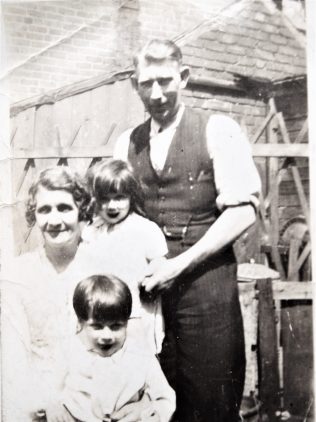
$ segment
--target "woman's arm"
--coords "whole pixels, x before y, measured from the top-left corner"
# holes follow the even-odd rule
[[[168,260],[158,268],[153,270],[149,267],[148,273],[141,285],[145,286],[146,291],[150,291],[154,288],[161,290],[168,288],[173,282],[176,277],[186,270],[194,268],[207,258],[213,255],[236,240],[241,234],[255,222],[256,217],[253,205],[247,204],[227,208],[212,225],[198,242],[181,254],[174,258]]]

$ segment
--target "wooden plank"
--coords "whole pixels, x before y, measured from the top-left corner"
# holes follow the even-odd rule
[[[52,147],[48,146],[40,148],[32,149],[14,149],[14,159],[26,159],[28,158],[41,159],[55,158],[53,159],[64,158],[84,158],[105,157],[109,156],[109,148],[107,145],[103,146],[92,146],[88,145],[84,146],[60,147]]]
[[[276,300],[300,300],[313,299],[314,283],[307,281],[285,281],[273,280],[272,283],[273,291],[273,295]]]
[[[35,121],[34,136],[34,151],[38,148],[44,148],[48,145],[53,147],[58,145],[57,136],[54,124],[53,105],[49,104],[46,104],[41,106],[36,109]],[[37,173],[46,168],[57,165],[54,159],[47,159],[45,160],[39,159],[35,161],[35,168]]]
[[[291,270],[290,276],[293,277],[294,277],[297,272],[298,272],[310,253],[311,253],[311,245],[309,241],[305,246],[298,259],[294,264]]]
[[[89,145],[84,145],[86,146],[69,148],[65,147],[61,149],[52,146],[36,148],[36,150],[28,148],[14,148],[13,153],[14,158],[20,159],[31,158],[58,158],[59,151],[64,156],[68,153],[70,158],[76,158],[76,154],[80,154],[77,156],[82,158],[87,157],[93,157],[93,150],[97,151],[96,156],[102,156],[104,150],[102,146],[93,147]],[[286,156],[291,157],[296,156],[307,157],[307,151],[298,151],[295,144],[289,146],[280,144],[274,145],[262,144],[258,144],[254,147],[259,147],[260,151],[258,151],[257,156],[264,157],[274,157]],[[299,145],[300,149],[304,145]]]
[[[270,103],[270,109],[268,114],[256,132],[251,143],[254,144],[259,140],[260,136],[261,136],[276,113],[276,110],[274,102],[272,103]]]
[[[305,182],[309,182],[309,170],[308,166],[304,167],[300,166],[299,169],[301,180]],[[284,173],[282,177],[282,181],[285,182],[293,181],[293,177],[292,177],[291,173],[289,173],[287,168],[284,168]]]
[[[35,108],[31,108],[15,117],[14,121],[15,121],[16,132],[12,141],[12,149],[16,146],[27,148],[32,148],[34,144],[33,140],[34,136],[35,114]],[[13,137],[13,133],[11,137]]]
[[[32,150],[34,142],[35,109],[31,108],[20,114],[15,118],[16,132],[12,144],[12,148],[11,152],[14,159],[14,149],[17,145],[20,148],[26,148]],[[27,173],[25,173],[25,169],[27,158],[25,160],[12,160],[12,187],[14,196],[14,200],[17,200],[17,194],[22,199],[26,194],[28,189],[28,185],[27,180],[33,177],[33,168]]]
[[[91,121],[90,117],[91,111],[91,91],[87,91],[76,95],[72,97],[71,120],[71,125],[72,131],[67,143],[67,147],[77,146],[78,147],[87,145],[94,146],[95,144],[94,140],[90,136],[89,132],[90,132]],[[88,158],[83,158],[79,160],[71,158],[68,158],[69,165],[72,169],[82,175],[87,168],[88,168],[90,161]]]
[[[289,181],[285,182],[284,179],[280,185],[280,195],[286,195],[294,193],[292,192],[297,192],[297,190],[294,181]],[[307,194],[309,191],[309,181],[307,180],[305,181],[300,181],[301,189],[303,189],[304,194],[307,198],[308,195]],[[299,214],[303,214],[302,210]]]
[[[108,85],[99,87],[91,92],[91,112],[90,117],[91,121],[90,130],[90,134],[91,141],[93,145],[100,145],[105,144],[104,139],[104,134],[108,131],[108,127],[110,123],[109,114],[109,105],[111,101],[108,95]]]
[[[309,144],[277,144],[273,145],[269,144],[255,144],[251,145],[252,149],[252,155],[255,157],[309,157]]]
[[[52,105],[43,105],[36,109],[35,121],[34,136],[34,143],[33,148],[41,148],[47,145],[53,146],[56,145],[56,132],[54,128],[53,109]]]
[[[25,181],[28,174],[30,168],[33,169],[35,168],[35,164],[33,159],[27,159],[25,166],[19,180],[18,181],[16,189],[16,196],[18,196],[22,187],[22,186]]]
[[[299,171],[296,166],[291,166],[290,169],[292,173],[296,188],[300,202],[301,207],[306,220],[307,224],[310,230],[310,216],[309,209],[303,186],[301,180],[300,176]],[[291,143],[282,113],[277,113],[277,118],[283,139],[283,141],[287,144]],[[303,128],[302,133],[300,132],[299,136],[303,136],[302,135],[305,131],[306,124]]]
[[[287,279],[290,281],[297,279],[299,279],[299,274],[298,270],[295,265],[297,263],[299,252],[300,245],[302,244],[302,240],[300,239],[295,238],[291,238],[290,241],[288,259],[288,264]]]
[[[65,86],[56,90],[53,90],[37,97],[33,97],[30,99],[23,100],[12,105],[10,111],[11,116],[14,116],[27,109],[31,107],[37,106],[45,104],[53,104],[65,98],[73,96],[79,94],[106,84],[111,84],[117,81],[123,80],[129,78],[132,73],[131,69],[120,72],[111,74],[103,74],[96,77],[77,82],[73,84]]]
[[[64,147],[69,145],[72,134],[72,123],[71,119],[72,111],[72,102],[73,98],[69,97],[55,103],[53,107],[53,111],[54,125],[56,133],[56,136],[59,141],[57,145]]]
[[[309,413],[310,403],[313,402],[313,343],[313,306],[311,301],[298,302],[296,301],[287,301],[282,303],[281,324],[281,331],[283,350],[284,395],[284,409],[290,412],[291,415],[299,417],[306,417],[301,420],[308,420],[307,416]]]
[[[283,206],[288,207],[292,207],[296,206],[298,208],[297,213],[297,214],[301,213],[300,210],[300,204],[298,196],[295,192],[294,194],[280,195],[279,202],[279,204],[282,208]]]
[[[271,279],[262,279],[257,281],[258,296],[259,300],[258,311],[258,325],[259,365],[260,374],[259,385],[259,397],[262,404],[260,411],[262,419],[271,421],[275,420],[275,414],[280,407],[279,390],[278,356],[277,351],[277,344],[276,325],[273,298],[272,286]]]
[[[268,178],[268,182],[269,190],[271,193],[270,216],[270,225],[269,238],[271,246],[272,258],[276,268],[280,275],[281,279],[285,279],[285,275],[279,251],[278,251],[277,247],[279,240],[279,217],[278,213],[279,199],[279,187],[276,182],[278,174],[278,159],[271,156],[269,161]],[[277,134],[277,121],[275,117],[271,121],[268,128],[268,142],[271,144],[277,144],[278,139]]]

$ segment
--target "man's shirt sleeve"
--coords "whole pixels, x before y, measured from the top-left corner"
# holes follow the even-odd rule
[[[124,161],[128,161],[128,152],[130,140],[130,136],[132,132],[133,128],[129,128],[131,129],[128,129],[119,136],[114,147],[113,154],[113,158],[116,159],[120,159]]]
[[[206,130],[208,151],[213,162],[215,182],[218,195],[216,201],[218,208],[221,210],[227,207],[250,203],[257,209],[259,202],[258,198],[261,187],[261,183],[259,174],[252,157],[250,143],[238,123],[229,117],[221,115],[214,115],[209,118]]]

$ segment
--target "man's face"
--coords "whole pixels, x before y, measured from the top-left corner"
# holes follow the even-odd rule
[[[185,82],[181,78],[180,64],[173,60],[168,59],[160,62],[148,62],[145,60],[141,60],[138,65],[136,74],[137,80],[136,88],[140,97],[144,104],[146,109],[154,119],[163,127],[168,125],[175,119],[180,103],[180,94],[181,88],[185,86]]]

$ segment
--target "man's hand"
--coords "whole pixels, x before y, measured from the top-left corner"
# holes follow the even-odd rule
[[[47,422],[75,422],[75,420],[67,410],[61,403],[57,403],[47,407],[46,412],[46,418]]]
[[[183,268],[179,261],[178,257],[166,260],[164,260],[161,265],[157,267],[157,265],[152,266],[151,264],[148,265],[147,272],[145,278],[142,282],[142,286],[144,286],[146,291],[149,292],[154,289],[158,291],[164,291],[170,288],[174,283],[176,278],[183,270]]]

